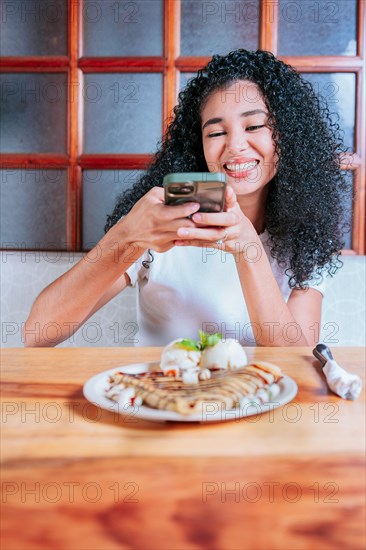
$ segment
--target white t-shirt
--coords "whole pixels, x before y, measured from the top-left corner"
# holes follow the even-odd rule
[[[251,324],[235,262],[234,256],[221,250],[209,247],[205,248],[191,247],[175,247],[164,253],[152,252],[154,259],[147,268],[142,265],[143,260],[152,260],[147,252],[127,270],[132,285],[138,287],[138,296],[137,319],[138,323],[137,346],[162,346],[176,338],[185,337],[197,339],[199,329],[208,332],[219,332],[226,338],[234,337],[246,346],[255,345],[255,336],[261,328]],[[289,278],[271,255],[267,243],[268,235],[265,231],[260,237],[275,277],[286,303],[292,291],[288,284]],[[325,283],[324,278],[319,282],[309,281],[309,287],[314,288],[324,294]],[[247,252],[254,262],[256,255],[262,250],[253,248]],[[269,324],[265,329],[272,330]]]

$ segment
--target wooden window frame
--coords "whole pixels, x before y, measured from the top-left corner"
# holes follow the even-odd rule
[[[68,0],[68,56],[1,57],[0,71],[7,73],[25,72],[38,73],[57,72],[67,74],[68,84],[67,117],[67,151],[66,155],[52,154],[2,154],[1,168],[55,168],[67,170],[67,188],[66,237],[68,250],[78,251],[82,250],[82,170],[87,169],[146,169],[154,155],[144,154],[83,154],[83,102],[82,94],[84,74],[89,73],[157,72],[163,75],[162,111],[163,115],[162,129],[164,133],[170,120],[178,93],[180,73],[197,71],[209,61],[210,57],[180,57],[180,0],[164,0],[163,53],[162,57],[84,57],[82,49],[83,41],[82,15],[83,0]],[[345,253],[366,254],[365,247],[366,113],[365,56],[366,9],[365,2],[358,2],[357,56],[284,56],[279,58],[301,72],[347,72],[356,74],[355,151],[344,160],[344,168],[354,171],[354,186],[355,196],[353,212],[352,248]],[[261,0],[261,9],[259,47],[278,55],[278,3],[271,0]],[[262,16],[270,10],[271,17]]]

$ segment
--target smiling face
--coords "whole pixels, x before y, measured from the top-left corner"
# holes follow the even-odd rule
[[[272,130],[267,126],[268,111],[259,89],[254,83],[247,81],[237,81],[228,87],[212,93],[206,101],[201,113],[202,136],[204,153],[209,171],[226,173],[228,183],[234,190],[238,197],[248,195],[253,197],[261,195],[268,182],[272,179],[276,172],[275,163],[277,158],[275,154],[275,147],[272,137]]]

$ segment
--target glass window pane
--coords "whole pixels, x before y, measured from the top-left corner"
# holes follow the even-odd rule
[[[84,100],[85,126],[84,149],[85,153],[151,153],[156,151],[157,143],[161,138],[162,126],[162,74],[117,74],[86,74],[83,90]]]
[[[1,196],[1,248],[60,249],[66,249],[66,171],[59,169],[8,169],[0,170]]]
[[[162,0],[145,0],[123,1],[101,0],[97,2],[93,0],[88,0],[83,4],[82,13],[82,19],[84,27],[84,41],[83,56],[163,56],[163,7]]]
[[[343,208],[345,213],[345,217],[346,221],[349,225],[349,229],[343,237],[345,242],[344,249],[352,249],[352,236],[353,214],[353,207],[354,191],[350,195],[345,197],[343,201]],[[354,174],[353,171],[344,171],[347,182],[352,185],[352,189],[354,190]]]
[[[123,191],[129,188],[143,175],[143,171],[139,170],[83,170],[83,250],[90,250],[103,236],[108,214],[112,212],[117,198]]]
[[[255,49],[259,48],[259,35],[260,5],[259,0],[218,2],[208,2],[204,0],[182,0],[181,7],[181,56],[210,56],[214,54],[225,54],[232,50],[240,48]]]
[[[279,55],[356,55],[357,0],[344,0],[322,1],[304,0],[297,2],[286,0],[280,0],[279,5]]]
[[[1,92],[0,109],[1,127],[0,132],[0,151],[4,153],[66,153],[66,128],[67,118],[66,114],[67,76],[62,73],[2,73],[0,77]]]
[[[1,14],[0,21],[0,50],[2,56],[52,56],[67,55],[67,2],[63,0],[12,0],[1,2],[0,10]]]
[[[354,150],[355,109],[356,79],[355,74],[349,73],[314,73],[312,74],[302,74],[303,78],[309,81],[313,86],[316,93],[322,96],[326,99],[330,110],[333,114],[332,120],[337,120],[339,116],[338,122],[342,131],[344,132],[344,143],[350,150]]]

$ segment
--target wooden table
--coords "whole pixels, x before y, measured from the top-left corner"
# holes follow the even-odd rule
[[[279,549],[365,549],[365,425],[365,393],[355,402],[342,400],[329,392],[318,362],[312,356],[310,348],[247,348],[249,357],[274,361],[299,384],[299,392],[293,402],[267,414],[223,423],[205,424],[156,423],[127,418],[98,408],[83,399],[82,385],[93,374],[125,364],[159,359],[159,348],[67,348],[61,349],[6,349],[2,351],[3,390],[2,413],[2,549],[170,549]],[[334,348],[334,355],[340,364],[364,378],[365,352],[362,348]]]

